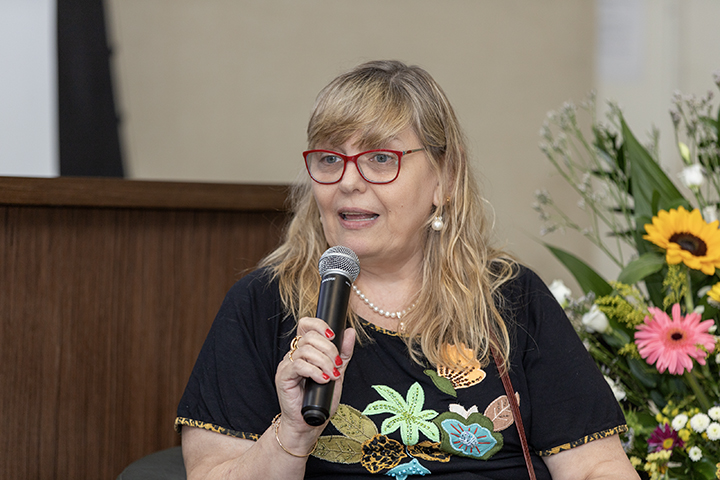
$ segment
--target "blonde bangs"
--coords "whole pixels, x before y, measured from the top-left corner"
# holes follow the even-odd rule
[[[338,81],[329,85],[318,97],[314,111],[308,126],[308,146],[313,149],[326,144],[333,147],[342,145],[355,136],[363,141],[357,147],[370,149],[383,147],[388,141],[407,128],[414,127],[414,111],[411,100],[398,89],[387,88],[386,83],[375,81],[359,85],[350,81],[344,82]]]

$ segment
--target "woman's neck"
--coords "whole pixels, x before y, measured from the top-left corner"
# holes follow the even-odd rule
[[[354,312],[367,321],[387,330],[400,331],[404,316],[414,307],[422,282],[422,272],[419,261],[413,265],[405,264],[402,268],[394,270],[366,268],[362,269],[354,284],[355,293],[351,295],[350,305]]]

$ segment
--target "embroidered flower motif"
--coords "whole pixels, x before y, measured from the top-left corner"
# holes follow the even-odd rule
[[[408,476],[415,475],[424,476],[431,473],[431,471],[424,467],[419,463],[417,459],[413,459],[412,461],[406,464],[400,465],[388,471],[386,475],[394,477],[397,480],[406,480]]]
[[[715,345],[715,337],[707,332],[709,328],[715,324],[713,320],[702,321],[699,313],[691,313],[682,317],[679,304],[674,304],[672,308],[672,319],[659,308],[653,307],[648,308],[653,317],[646,317],[644,324],[639,325],[635,334],[635,342],[641,357],[645,359],[648,364],[656,364],[657,370],[661,373],[666,372],[677,375],[693,369],[693,358],[701,365],[705,365],[705,358]]]
[[[449,419],[442,422],[442,426],[446,432],[450,435],[453,448],[470,456],[480,457],[493,447],[497,442],[492,436],[490,431],[475,423],[467,426],[456,420]]]
[[[387,386],[379,385],[372,387],[385,399],[376,401],[367,406],[362,413],[366,415],[389,413],[393,415],[382,422],[381,433],[386,436],[399,428],[402,440],[406,445],[418,444],[420,432],[435,442],[439,442],[440,436],[438,427],[430,421],[437,416],[437,412],[433,410],[423,410],[425,397],[424,392],[419,383],[415,382],[410,388],[405,399],[395,390]]]
[[[676,447],[683,448],[684,444],[683,440],[679,438],[678,433],[668,423],[663,425],[658,425],[653,432],[648,440],[648,445],[649,451],[654,452],[665,450],[671,450]]]
[[[474,358],[474,352],[462,344],[458,346],[450,344],[445,346],[445,353],[455,367],[453,368],[438,365],[437,370],[438,375],[451,381],[455,389],[467,388],[481,382],[485,378],[486,374],[482,368],[478,360]]]
[[[442,439],[441,448],[445,451],[461,456],[486,460],[502,448],[503,444],[503,438],[501,434],[493,431],[493,422],[484,415],[477,413],[470,414],[467,419],[455,413],[445,412],[433,421],[441,427]]]

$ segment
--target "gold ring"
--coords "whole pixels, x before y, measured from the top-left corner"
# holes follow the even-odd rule
[[[294,362],[294,359],[292,357],[293,353],[297,350],[298,346],[298,343],[301,337],[299,334],[298,336],[294,337],[290,345],[289,358],[291,362]]]

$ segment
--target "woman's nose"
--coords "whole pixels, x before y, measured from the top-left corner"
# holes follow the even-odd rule
[[[345,191],[362,190],[366,187],[367,183],[360,173],[359,169],[356,162],[347,162],[344,174],[339,183],[340,188]]]

